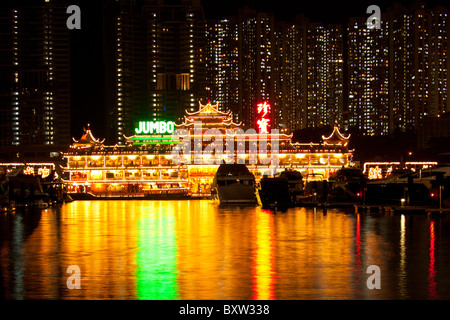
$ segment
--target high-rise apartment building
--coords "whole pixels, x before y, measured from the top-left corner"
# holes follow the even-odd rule
[[[448,40],[450,29],[449,10],[444,8],[427,9],[422,7],[413,11],[412,14],[414,23],[413,28],[413,49],[414,55],[413,72],[412,76],[413,80],[414,96],[413,100],[415,121],[416,126],[425,116],[436,116],[446,112],[450,111],[447,95],[448,77],[449,62],[448,55],[449,44]]]
[[[244,124],[257,129],[257,104],[267,101],[271,106],[271,112],[270,127],[274,127],[274,119],[279,112],[279,107],[276,103],[276,98],[274,90],[274,81],[276,77],[274,68],[276,56],[275,37],[275,23],[273,14],[257,12],[246,7],[239,9],[238,20],[239,62],[239,84],[238,88],[240,113],[244,120]]]
[[[224,18],[217,20],[208,20],[206,34],[208,44],[206,48],[208,50],[206,56],[206,76],[208,89],[209,93],[208,98],[217,103],[221,111],[231,110],[235,118],[234,121],[238,122],[242,120],[239,111],[239,94],[238,90],[239,82],[239,38],[236,18]]]
[[[396,5],[387,13],[386,17],[391,23],[392,30],[390,34],[389,49],[389,59],[391,62],[389,66],[389,99],[390,103],[389,112],[389,123],[390,133],[395,128],[399,128],[405,130],[413,128],[415,124],[413,101],[413,77],[410,75],[413,70],[414,56],[413,48],[414,44],[412,31],[413,21],[412,16],[403,7]]]
[[[205,101],[207,97],[206,68],[205,64],[207,47],[206,36],[206,22],[204,18],[203,10],[199,0],[182,0],[175,3],[166,4],[163,0],[147,0],[140,2],[133,0],[119,0],[115,22],[115,44],[116,57],[115,61],[116,103],[110,117],[110,128],[118,143],[123,143],[124,139],[123,135],[132,135],[137,121],[142,120],[154,121],[161,120],[181,121],[185,110],[195,110],[200,100]]]
[[[435,52],[433,64],[434,68],[433,81],[435,85],[435,89],[433,92],[433,103],[436,107],[437,116],[450,112],[450,98],[448,97],[450,85],[450,60],[449,56],[450,48],[450,8],[446,7],[439,7],[434,10],[434,21],[433,25],[434,33],[434,44]]]
[[[205,101],[207,97],[206,90],[206,74],[205,61],[207,46],[205,34],[206,23],[200,1],[182,1],[181,5],[167,5],[161,4],[148,12],[150,16],[149,22],[150,26],[149,53],[150,97],[153,120],[160,120],[165,117],[175,120],[181,120],[185,109],[192,111],[197,108],[199,99]]]
[[[448,73],[450,62],[448,58],[449,40],[449,8],[438,7],[433,9],[427,9],[424,4],[417,4],[409,9],[396,5],[388,11],[387,18],[390,22],[392,30],[389,35],[390,67],[389,89],[392,99],[390,103],[390,124],[391,128],[397,127],[403,130],[417,128],[423,119],[429,116],[438,116],[450,110],[447,90],[449,82]]]
[[[343,90],[344,76],[344,41],[342,25],[326,25],[311,22],[301,14],[295,18],[294,23],[281,22],[277,23],[276,38],[277,43],[274,58],[276,70],[274,74],[274,80],[276,95],[276,102],[278,106],[277,123],[281,128],[290,131],[297,129],[338,124],[343,125],[343,102],[344,94]]]
[[[422,9],[414,12],[413,15],[413,50],[414,54],[413,71],[411,75],[413,79],[413,95],[414,117],[417,121],[425,116],[432,114],[435,114],[435,107],[432,102],[431,96],[434,89],[433,76],[433,43],[434,41],[432,33],[433,16],[431,12]]]
[[[388,36],[390,28],[389,22],[381,18],[381,29],[369,29],[366,24],[367,18],[349,18],[347,31],[348,35],[348,59],[347,63],[348,73],[348,110],[349,126],[357,129],[367,134],[372,135],[387,134],[389,130],[389,40]]]
[[[300,15],[292,22],[276,22],[273,14],[258,12],[247,7],[241,8],[236,16],[206,21],[199,0],[183,0],[167,3],[162,0],[110,0],[118,6],[114,22],[114,36],[110,38],[114,51],[113,89],[115,93],[110,114],[110,127],[116,128],[113,135],[120,144],[124,136],[132,134],[137,120],[181,120],[184,110],[195,111],[200,101],[218,102],[220,108],[232,110],[236,121],[241,121],[248,127],[258,128],[257,105],[264,101],[270,103],[270,126],[288,131],[310,127],[331,126],[337,123],[341,128],[345,125],[370,135],[387,134],[398,128],[405,130],[415,128],[425,116],[442,114],[450,109],[447,97],[449,60],[448,55],[449,14],[446,8],[427,9],[421,4],[407,9],[395,4],[381,16],[381,29],[369,29],[366,24],[368,16],[349,18],[347,26],[312,22]]]
[[[298,16],[295,23],[281,22],[277,24],[276,34],[278,53],[277,66],[278,72],[275,81],[276,98],[280,113],[276,117],[281,130],[291,132],[296,129],[306,128],[307,124],[307,110],[306,106],[307,96],[307,75],[306,42],[307,24],[303,16]]]
[[[274,15],[258,12],[243,6],[239,12],[237,22],[230,18],[209,23],[207,30],[209,47],[208,56],[208,75],[212,99],[227,108],[233,109],[238,102],[238,114],[246,126],[257,128],[257,104],[267,100],[271,107],[271,126],[287,131],[314,126],[332,125],[336,123],[342,124],[343,102],[343,74],[344,70],[343,53],[343,33],[342,26],[336,25],[323,26],[318,23],[312,23],[302,16],[298,16],[294,23],[282,22],[275,23]]]
[[[64,146],[70,144],[70,54],[69,31],[66,25],[66,7],[59,2],[43,1],[20,2],[16,4],[4,3],[0,4],[0,119],[0,146],[47,145]]]
[[[150,106],[148,96],[148,86],[147,35],[145,31],[146,20],[142,13],[142,7],[137,5],[135,0],[123,0],[118,3],[117,13],[115,17],[114,26],[108,26],[115,31],[114,36],[113,48],[110,49],[115,51],[114,75],[115,89],[114,95],[115,99],[112,111],[109,109],[111,123],[108,127],[113,130],[113,134],[109,133],[107,138],[112,139],[120,144],[124,141],[124,134],[130,134],[135,122],[139,116],[145,110],[150,111]]]
[[[339,25],[325,25],[318,23],[308,23],[306,44],[307,56],[307,98],[306,102],[307,118],[307,126],[311,127],[332,126],[336,123],[342,126],[343,120],[343,74],[344,70],[343,51],[343,28]]]

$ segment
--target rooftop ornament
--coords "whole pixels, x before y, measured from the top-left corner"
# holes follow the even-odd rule
[[[82,136],[79,140],[74,140],[76,139],[72,138],[74,142],[72,145],[73,148],[79,148],[77,149],[86,148],[90,148],[94,146],[103,146],[105,139],[101,141],[93,136],[92,132],[90,129],[90,124],[87,124],[87,129],[83,127],[84,133]]]
[[[337,122],[334,126],[333,133],[332,131],[331,135],[327,137],[323,136],[322,137],[324,144],[330,144],[346,146],[348,145],[348,142],[351,135],[350,134],[346,137],[341,134],[338,127]]]

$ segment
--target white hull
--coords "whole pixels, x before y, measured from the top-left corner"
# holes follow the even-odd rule
[[[217,193],[212,196],[221,204],[232,203],[257,203],[256,195],[256,191],[254,187],[250,185],[236,184],[224,186],[219,186],[217,189]]]

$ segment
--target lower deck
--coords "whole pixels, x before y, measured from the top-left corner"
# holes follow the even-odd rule
[[[219,165],[193,165],[180,168],[126,169],[117,169],[113,170],[105,168],[75,170],[67,170],[66,178],[67,192],[71,194],[89,193],[97,197],[150,197],[166,195],[171,196],[185,195],[192,197],[208,197],[211,193],[211,184]],[[277,174],[287,169],[296,170],[302,172],[304,182],[316,180],[320,181],[326,179],[339,168],[311,168],[287,166],[280,166],[277,170]],[[250,172],[254,175],[257,182],[264,177],[267,172],[268,166],[249,165],[248,167]]]

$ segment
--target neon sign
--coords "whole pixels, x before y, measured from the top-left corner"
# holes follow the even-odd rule
[[[375,179],[382,179],[383,177],[382,173],[382,169],[380,167],[376,166],[375,168],[370,168],[369,170],[368,179],[372,180]]]
[[[49,176],[50,174],[50,169],[48,168],[39,168],[38,171],[38,175],[41,175],[43,179],[44,178],[45,178]]]
[[[259,129],[260,134],[267,134],[269,125],[270,119],[266,117],[269,112],[271,108],[269,103],[268,105],[267,101],[262,103],[257,104],[257,112],[259,116],[261,113],[261,118],[257,120],[257,124]]]
[[[153,133],[160,134],[166,134],[164,133],[172,134],[175,130],[175,123],[171,121],[155,121],[157,122],[149,121],[140,121],[139,123],[139,127],[135,128],[135,133],[138,134],[155,134]]]
[[[23,174],[28,175],[34,175],[34,168],[31,166],[26,167],[23,171]]]
[[[259,115],[262,111],[263,113],[262,117],[265,117],[270,110],[270,105],[266,102],[264,102],[257,105],[258,106],[258,110],[257,111]]]

